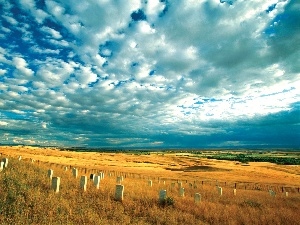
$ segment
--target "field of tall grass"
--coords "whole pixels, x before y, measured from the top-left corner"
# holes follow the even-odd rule
[[[124,199],[121,203],[114,199],[116,182],[116,176],[121,174],[105,171],[105,177],[100,184],[100,189],[96,189],[90,179],[85,193],[80,188],[80,175],[88,175],[97,171],[89,169],[79,170],[79,178],[73,177],[70,167],[65,172],[65,166],[47,163],[33,163],[29,160],[19,160],[15,158],[9,158],[8,166],[0,174],[0,224],[134,224],[266,224],[300,224],[299,208],[300,204],[300,194],[294,191],[287,197],[284,192],[277,191],[275,198],[270,195],[267,190],[258,190],[238,189],[235,197],[232,186],[223,186],[223,195],[219,196],[215,185],[198,182],[182,182],[185,189],[185,197],[180,197],[178,183],[173,187],[173,180],[164,180],[152,179],[153,186],[149,187],[147,178],[132,174],[124,174]],[[56,194],[50,187],[50,180],[47,176],[47,172],[50,168],[54,170],[54,176],[59,176],[61,180],[60,191]],[[160,204],[158,200],[159,190],[167,189],[167,195],[172,201],[165,205]],[[194,203],[194,193],[200,193],[202,198],[201,203]]]

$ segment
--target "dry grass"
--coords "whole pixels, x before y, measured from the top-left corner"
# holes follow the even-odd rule
[[[300,195],[295,188],[288,198],[281,191],[281,186],[296,186],[299,182],[298,167],[289,167],[288,172],[285,166],[261,163],[252,164],[248,168],[229,163],[219,162],[212,160],[201,160],[189,157],[170,155],[159,155],[141,156],[121,154],[101,153],[80,153],[51,150],[24,148],[1,148],[0,152],[4,155],[9,155],[9,166],[0,173],[0,224],[299,224],[300,218],[299,211]],[[82,192],[79,187],[79,178],[74,178],[70,170],[64,171],[64,165],[76,166],[79,170],[79,175],[88,175],[97,171],[105,171],[105,179],[101,181],[99,190],[95,189],[92,182],[88,182],[87,192]],[[125,178],[123,183],[125,187],[124,199],[122,203],[114,201],[114,193],[117,175],[123,175]],[[47,173],[48,168],[54,169],[54,176],[61,176],[60,192],[56,194],[51,190]],[[158,203],[158,191],[165,188],[169,196],[174,199],[174,205],[162,206]],[[181,180],[185,189],[185,198],[179,197],[177,180]],[[202,202],[198,204],[194,203],[193,195],[197,192],[202,194]],[[223,188],[223,195],[219,196],[216,187],[217,181]],[[277,192],[276,197],[271,197],[268,192],[269,186]],[[236,181],[243,182],[237,184],[237,195],[233,196],[233,188]],[[148,188],[147,180],[152,178],[153,186]],[[248,173],[249,181],[255,180],[258,184],[245,182]],[[17,155],[22,155],[23,160],[17,161]],[[34,158],[36,163],[31,163],[29,158]],[[164,168],[172,168],[176,170],[168,170]],[[170,184],[175,182],[175,188]],[[278,180],[281,175],[282,179]],[[215,169],[211,171],[211,167]]]

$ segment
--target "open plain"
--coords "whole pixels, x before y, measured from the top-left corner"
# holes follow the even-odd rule
[[[2,146],[0,150],[3,158],[9,158],[9,166],[0,173],[1,187],[0,224],[127,224],[275,224],[299,224],[300,218],[298,214],[300,202],[300,169],[298,165],[279,165],[267,162],[256,162],[242,163],[235,161],[208,159],[208,156],[221,153],[217,151],[203,151],[197,154],[188,151],[140,152],[86,152],[22,146]],[[71,176],[71,168],[78,168],[79,176],[89,176],[93,173],[105,172],[105,178],[101,181],[99,190],[95,189],[91,181],[88,185],[86,193],[79,189],[79,180]],[[49,181],[46,174],[48,169],[54,170],[54,175],[61,177],[61,191],[55,194],[49,187]],[[124,176],[124,199],[121,203],[114,200],[114,193],[117,176]],[[165,189],[170,200],[166,206],[158,203],[158,192]],[[299,157],[299,152],[289,153],[276,152],[267,154],[275,154],[279,157]],[[195,193],[201,193],[201,203],[195,203],[194,198]],[[179,183],[185,190],[185,197],[179,196]],[[215,186],[223,188],[223,194],[219,194]],[[270,196],[270,190],[274,191],[275,196]],[[149,186],[148,180],[153,181],[153,185]]]

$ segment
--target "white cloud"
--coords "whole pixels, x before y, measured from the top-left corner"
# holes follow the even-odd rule
[[[0,76],[5,74],[7,71],[8,70],[0,69]]]
[[[3,15],[2,16],[3,18],[12,25],[16,26],[17,24],[18,26],[18,21],[12,17],[11,16]]]
[[[60,33],[60,32],[57,31],[49,27],[44,26],[41,28],[41,32],[42,31],[50,35],[52,35],[50,36],[56,39],[61,39],[62,37]]]
[[[0,121],[0,126],[7,126],[8,124],[8,123],[4,121]]]
[[[29,77],[33,75],[34,74],[33,70],[32,70],[26,67],[29,65],[27,63],[23,58],[19,57],[14,57],[12,61],[12,62],[16,68],[15,72],[16,76],[21,75],[26,75],[24,76]]]

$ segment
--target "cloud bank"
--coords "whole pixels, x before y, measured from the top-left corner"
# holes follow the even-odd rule
[[[0,130],[1,144],[29,144],[67,146],[149,148],[262,147],[300,147],[300,109],[299,104],[300,66],[300,4],[296,1],[273,0],[261,1],[225,0],[200,1],[134,0],[129,2],[123,1],[89,0],[77,5],[70,1],[47,0],[43,1],[21,0],[12,2],[0,0]]]

